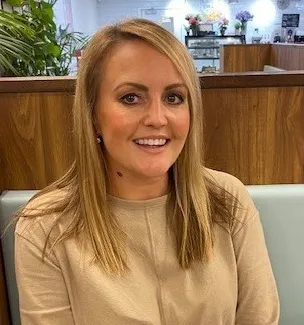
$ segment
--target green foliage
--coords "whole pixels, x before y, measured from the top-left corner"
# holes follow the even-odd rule
[[[72,59],[73,55],[78,51],[82,50],[87,44],[90,38],[91,37],[85,36],[79,32],[69,32],[67,27],[63,29],[60,25],[58,32],[58,42],[60,49],[60,54],[58,60],[58,64],[56,68],[55,75],[68,75],[70,71],[70,66]]]
[[[0,9],[0,69],[3,71],[7,71],[17,75],[19,74],[17,70],[13,65],[14,61],[13,59],[27,63],[31,60],[32,56],[32,48],[30,44],[23,40],[34,40],[34,30],[27,26],[27,22],[24,18],[17,14],[4,11]]]
[[[20,18],[23,23],[26,22],[26,26],[29,32],[26,35],[18,33],[13,34],[14,40],[17,43],[22,41],[28,51],[25,55],[21,56],[11,48],[11,51],[6,53],[6,59],[10,64],[1,62],[1,55],[0,58],[0,67],[3,66],[6,75],[33,76],[44,76],[65,75],[69,74],[71,62],[75,50],[84,47],[89,39],[81,33],[75,32],[68,32],[68,27],[64,28],[59,27],[58,32],[54,20],[54,14],[53,7],[57,0],[43,1],[36,1],[32,0],[26,1],[26,6],[24,0],[8,0],[9,5],[18,6],[22,7],[22,13],[14,12],[13,16]],[[1,28],[1,19],[0,22],[0,36],[5,35]],[[0,16],[5,15],[2,10]],[[16,30],[16,24],[12,29]],[[13,32],[11,30],[11,37]]]

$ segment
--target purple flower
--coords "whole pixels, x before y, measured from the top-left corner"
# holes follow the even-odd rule
[[[252,21],[250,20],[252,20],[254,16],[252,15],[247,11],[240,11],[238,14],[237,12],[236,19],[242,22]]]

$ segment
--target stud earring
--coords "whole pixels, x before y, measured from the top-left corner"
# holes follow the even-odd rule
[[[98,143],[100,144],[101,142],[101,136],[98,135],[96,138]]]

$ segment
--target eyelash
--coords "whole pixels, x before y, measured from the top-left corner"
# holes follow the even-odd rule
[[[129,105],[131,105],[129,106],[138,104],[138,102],[128,102],[125,100],[129,97],[136,97],[139,99],[142,97],[134,93],[129,93],[125,95],[119,98],[121,99],[118,100],[124,104]],[[183,95],[176,93],[170,93],[166,95],[166,98],[174,96],[179,100],[177,103],[167,102],[168,104],[175,105],[180,105],[184,103],[185,99]]]

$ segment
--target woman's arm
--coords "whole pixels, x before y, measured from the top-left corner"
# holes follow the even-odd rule
[[[20,311],[22,325],[75,325],[72,314],[68,295],[63,276],[54,253],[47,257],[42,262],[42,251],[43,247],[41,243],[31,239],[29,235],[24,236],[15,231],[15,260],[17,284],[18,284]],[[33,230],[37,231],[37,227]]]
[[[236,313],[236,325],[277,325],[279,321],[279,302],[277,290],[267,250],[262,227],[258,213],[257,211],[254,216],[237,233],[233,234],[233,241],[236,257],[238,273],[238,303]]]

